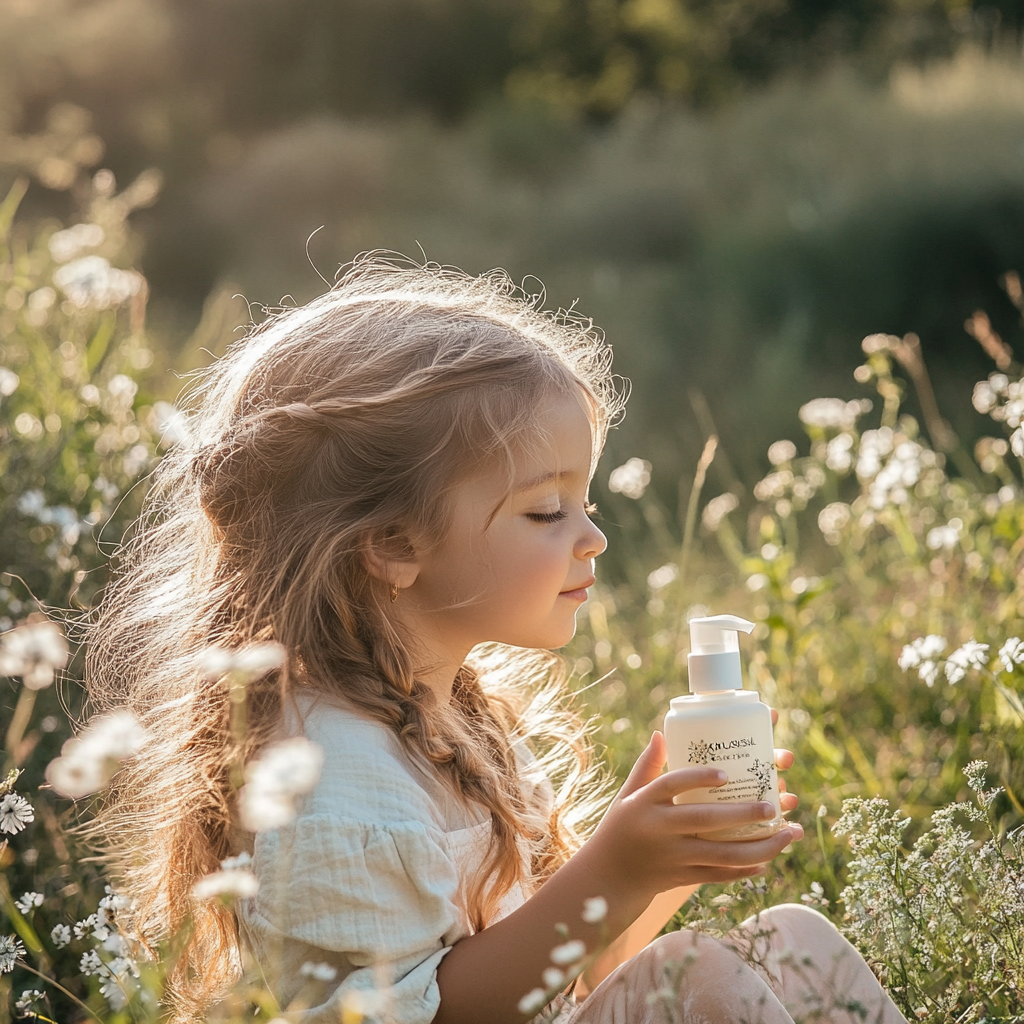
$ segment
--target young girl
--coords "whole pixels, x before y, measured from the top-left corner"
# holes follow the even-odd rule
[[[776,907],[735,939],[763,947],[756,969],[725,944],[695,933],[657,934],[697,885],[754,876],[803,831],[793,823],[770,839],[741,843],[698,840],[692,834],[757,820],[771,805],[674,805],[672,796],[717,781],[714,767],[664,773],[664,741],[657,732],[595,830],[587,827],[602,792],[579,720],[559,690],[565,679],[548,650],[568,643],[606,540],[589,516],[588,487],[609,426],[621,407],[603,338],[586,321],[542,313],[500,273],[481,277],[367,257],[352,265],[327,295],[272,318],[215,364],[196,391],[187,437],[162,460],[148,509],[97,621],[86,674],[96,705],[130,705],[149,729],[151,744],[120,776],[98,823],[145,935],[153,943],[190,930],[170,982],[177,1016],[197,1016],[238,973],[240,944],[251,949],[285,1008],[308,1024],[369,1019],[408,1024],[512,1024],[542,1009],[565,1024],[821,1019],[903,1020],[859,956],[824,917],[800,906]],[[323,773],[291,823],[252,835],[241,829],[234,794],[243,770],[269,743],[298,734],[323,748]],[[245,736],[239,735],[230,686],[203,673],[203,652],[213,644],[237,648],[268,640],[283,645],[285,665],[244,691]],[[231,911],[196,896],[192,886],[227,857],[251,852],[260,890]],[[552,961],[578,957],[580,945],[601,956],[575,985]],[[664,985],[677,964],[679,993]]]

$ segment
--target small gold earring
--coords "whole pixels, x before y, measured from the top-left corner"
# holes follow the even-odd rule
[[[390,587],[390,599],[391,603],[395,603],[397,601],[399,593],[399,589],[397,583],[392,583]]]

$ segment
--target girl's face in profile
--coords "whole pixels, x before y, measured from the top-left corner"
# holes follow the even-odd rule
[[[582,405],[573,397],[555,397],[538,416],[545,441],[535,452],[518,455],[510,494],[506,476],[497,469],[465,481],[455,490],[452,528],[446,540],[419,560],[415,580],[401,599],[414,601],[417,616],[450,650],[467,650],[479,643],[493,641],[527,648],[555,648],[566,644],[575,633],[575,613],[586,600],[588,587],[594,582],[594,560],[607,546],[606,538],[589,518],[587,495],[591,477],[592,429]]]

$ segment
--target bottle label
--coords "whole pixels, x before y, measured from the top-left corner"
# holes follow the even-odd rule
[[[729,728],[688,727],[681,719],[666,723],[670,769],[711,765],[725,770],[729,781],[718,787],[690,790],[677,796],[676,803],[695,803],[769,800],[778,807],[778,785],[770,726],[764,731],[760,725],[733,723],[743,730],[734,732]]]

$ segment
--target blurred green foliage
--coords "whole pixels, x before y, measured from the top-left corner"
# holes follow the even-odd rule
[[[326,277],[361,248],[388,247],[478,271],[502,264],[518,278],[536,273],[562,303],[576,300],[608,330],[638,397],[622,431],[622,453],[639,448],[681,477],[694,462],[704,438],[688,392],[700,392],[739,476],[749,487],[767,441],[792,427],[795,407],[843,381],[862,335],[874,330],[920,333],[947,413],[965,437],[979,429],[956,384],[958,375],[982,372],[982,357],[958,326],[981,307],[1011,342],[1019,327],[996,283],[1002,272],[1024,265],[1024,168],[1018,135],[1024,96],[1018,5],[1006,3],[737,0],[729,4],[676,0],[256,0],[174,4],[161,0],[0,0],[0,190],[21,172],[36,179],[22,206],[32,216],[73,217],[77,202],[68,190],[80,168],[110,167],[124,181],[155,165],[166,178],[161,205],[137,217],[142,265],[151,286],[150,317],[173,352],[191,335],[209,295],[222,320],[231,294],[274,305],[286,293],[301,301],[323,286],[304,258],[308,236],[310,256]],[[228,332],[218,328],[204,344],[214,352]]]
[[[147,282],[132,265],[135,241],[127,220],[132,211],[154,202],[160,182],[154,174],[143,174],[119,193],[111,174],[83,175],[76,169],[73,189],[80,206],[71,229],[54,220],[15,217],[29,181],[19,179],[0,204],[0,602],[0,633],[24,621],[66,620],[72,640],[77,638],[75,611],[90,608],[106,580],[110,554],[139,512],[145,478],[158,456],[161,438],[173,438],[174,409],[154,396],[146,380],[159,367],[145,325]],[[72,994],[102,1008],[101,979],[83,977],[77,962],[82,948],[63,949],[49,935],[54,924],[71,925],[93,912],[104,893],[104,880],[96,864],[88,864],[67,829],[82,812],[44,787],[44,770],[85,712],[81,691],[71,680],[81,676],[81,659],[75,658],[58,684],[35,691],[6,684],[0,689],[0,716],[7,739],[5,770],[22,769],[17,788],[30,795],[35,817],[12,846],[0,841],[0,912],[29,946],[33,967],[52,976]],[[65,994],[45,984],[48,999],[38,1011],[59,1020],[81,1016]],[[0,1022],[9,1020],[10,974],[0,974]],[[12,902],[26,892],[42,893],[42,904],[21,915]],[[23,972],[17,980],[27,986],[34,980]]]

